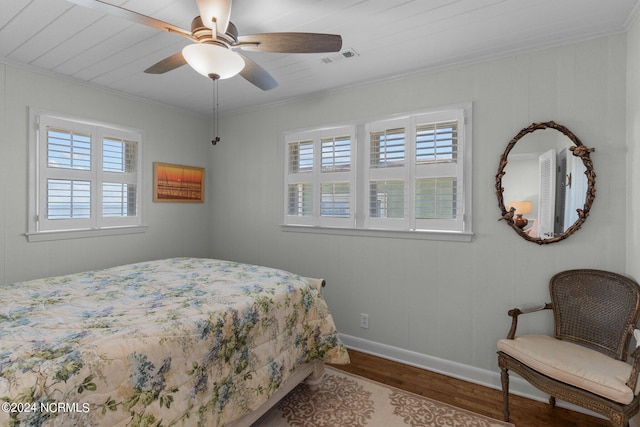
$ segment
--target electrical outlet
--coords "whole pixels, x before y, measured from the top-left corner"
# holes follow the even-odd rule
[[[360,324],[361,328],[368,329],[369,327],[369,315],[367,314],[361,313],[360,318]]]

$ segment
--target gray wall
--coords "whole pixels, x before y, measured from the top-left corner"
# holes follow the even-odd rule
[[[628,66],[627,75],[627,151],[626,155],[627,161],[627,183],[626,192],[628,200],[627,210],[625,210],[627,235],[626,249],[627,273],[640,281],[640,168],[637,167],[640,163],[640,20],[636,19],[635,23],[629,29],[627,37]]]
[[[214,198],[211,233],[212,256],[284,268],[304,275],[327,278],[328,285],[325,294],[340,331],[347,335],[487,370],[496,371],[495,342],[507,333],[509,322],[506,311],[518,304],[548,301],[548,280],[553,273],[566,269],[592,267],[625,273],[625,190],[627,185],[625,167],[625,103],[626,35],[618,35],[453,69],[385,81],[264,108],[225,118],[222,127],[224,143],[215,148],[212,164]],[[281,231],[283,170],[283,131],[469,101],[473,101],[473,228],[476,235],[471,243],[462,243],[293,233]],[[587,145],[598,150],[592,155],[597,175],[597,197],[589,219],[579,232],[566,241],[543,247],[523,240],[500,221],[493,181],[504,146],[519,130],[533,122],[550,120],[566,125]],[[533,330],[549,329],[551,320],[533,316],[528,326]],[[366,330],[359,327],[360,312],[370,314],[370,328]]]
[[[206,167],[210,148],[207,122],[198,116],[189,116],[176,110],[129,98],[9,65],[0,64],[0,215],[0,282],[4,283],[99,268],[142,260],[185,255],[207,256],[209,252],[209,237],[211,197],[206,197],[206,204],[152,203],[152,166],[154,161],[177,163]],[[27,222],[28,130],[28,107],[33,107],[142,129],[144,133],[145,208],[148,231],[142,234],[29,243],[24,236]]]

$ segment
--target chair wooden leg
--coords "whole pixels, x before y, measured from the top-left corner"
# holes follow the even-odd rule
[[[510,415],[509,406],[509,378],[508,369],[502,365],[501,370],[501,381],[503,396],[503,408],[504,420],[508,423]]]

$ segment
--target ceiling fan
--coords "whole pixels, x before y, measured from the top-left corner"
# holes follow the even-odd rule
[[[122,17],[154,28],[173,33],[189,38],[194,43],[185,47],[182,51],[170,56],[143,71],[152,74],[161,74],[187,64],[200,73],[215,80],[228,78],[239,74],[248,81],[264,91],[277,87],[278,83],[265,69],[243,54],[239,50],[285,53],[314,53],[339,52],[342,46],[341,35],[295,32],[265,33],[240,36],[236,27],[230,20],[232,0],[196,0],[200,15],[193,19],[190,32],[171,24],[101,0],[67,0],[73,3],[109,14]]]

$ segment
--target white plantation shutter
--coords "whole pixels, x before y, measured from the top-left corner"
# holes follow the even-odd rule
[[[314,189],[317,185],[314,160],[314,140],[308,139],[308,135],[291,135],[287,142],[287,152],[286,199],[286,223],[302,225],[314,225],[314,211],[316,203],[314,203]]]
[[[345,218],[349,218],[351,215],[351,184],[348,182],[321,182],[321,210],[320,214],[322,217]]]
[[[406,128],[397,128],[377,130],[372,130],[370,137],[370,168],[397,167],[404,166],[405,162],[406,148]]]
[[[287,135],[285,139],[286,143],[286,162],[287,166],[285,184],[285,224],[314,226],[347,227],[353,226],[354,212],[354,195],[353,190],[354,170],[353,165],[355,132],[353,127],[335,128]]]
[[[288,184],[288,202],[287,215],[292,216],[309,217],[313,217],[313,185],[310,183],[294,183],[292,184]]]
[[[47,220],[67,220],[90,219],[91,215],[91,181],[48,178],[46,182],[47,187],[46,192],[46,216]]]
[[[409,196],[407,161],[410,148],[410,121],[406,118],[390,120],[371,123],[369,127],[366,150],[368,161],[368,167],[366,173],[366,179],[368,191],[367,199],[368,203],[367,227],[378,229],[408,229],[409,225],[408,208]]]
[[[405,214],[405,184],[403,180],[371,180],[369,183],[369,214],[371,218],[389,219],[403,219]]]
[[[102,158],[101,162],[102,178],[101,212],[103,225],[115,225],[127,223],[132,224],[137,221],[138,213],[138,152],[138,141],[126,134],[109,130],[107,136],[102,137]]]
[[[313,162],[313,150],[314,146],[313,141],[293,141],[289,143],[289,173],[291,174],[307,172],[313,172],[314,163]]]
[[[416,220],[430,220],[441,219],[449,220],[457,218],[457,182],[455,178],[451,177],[438,177],[434,178],[416,178]]]
[[[137,141],[113,137],[105,137],[102,144],[103,150],[102,163],[104,172],[127,173],[137,173]]]
[[[103,185],[103,202],[102,213],[103,217],[116,217],[135,216],[136,212],[136,191],[135,184],[131,184],[112,182],[105,182]]]
[[[46,130],[46,157],[47,167],[51,171],[46,176],[46,189],[44,200],[46,204],[46,220],[72,220],[76,226],[88,226],[90,217],[91,195],[91,189],[90,172],[91,166],[91,135],[87,129],[76,131],[48,126]],[[62,179],[68,177],[74,179]]]
[[[415,119],[415,137],[414,208],[414,228],[427,230],[464,231],[464,192],[462,186],[464,182],[464,159],[458,155],[462,144],[459,134],[464,124],[464,117],[462,112],[452,112],[419,115]]]
[[[92,177],[95,159],[93,152],[95,145],[94,129],[88,125],[42,117],[40,125],[40,132],[42,140],[40,146],[40,190],[39,195],[41,210],[38,217],[40,230],[76,229],[91,228],[92,224],[91,212],[94,199],[91,194],[95,191]]]
[[[331,137],[326,137],[321,139],[321,162],[322,172],[338,172],[343,171],[347,172],[351,170],[352,142],[352,136],[333,136]]]
[[[457,162],[458,142],[457,132],[458,126],[458,121],[448,121],[446,122],[441,122],[422,124],[418,124],[416,128],[416,164],[449,163]]]
[[[320,210],[317,224],[321,226],[344,227],[354,227],[355,198],[354,187],[352,183],[355,178],[355,170],[352,164],[352,160],[354,156],[355,140],[355,132],[352,126],[321,131],[317,135],[319,142],[319,157],[320,171],[319,175],[320,195]]]
[[[423,112],[363,123],[357,123],[350,127],[290,133],[286,136],[285,225],[311,225],[317,227],[343,227],[365,231],[367,235],[379,235],[378,231],[391,231],[393,236],[408,236],[407,232],[417,232],[430,238],[438,233],[448,240],[470,241],[471,232],[471,218],[470,214],[471,188],[470,178],[471,162],[470,130],[471,104],[436,111]],[[461,237],[450,238],[457,232]]]
[[[47,135],[46,143],[47,155],[47,167],[54,168],[84,170],[91,170],[91,134],[86,132],[58,128],[50,126],[46,129]]]
[[[31,142],[32,149],[38,154],[30,168],[30,216],[28,237],[43,232],[98,230],[106,228],[140,226],[142,222],[140,211],[140,190],[141,177],[139,173],[141,136],[138,132],[110,127],[106,125],[46,114],[40,114],[34,111],[30,114],[36,133]]]

